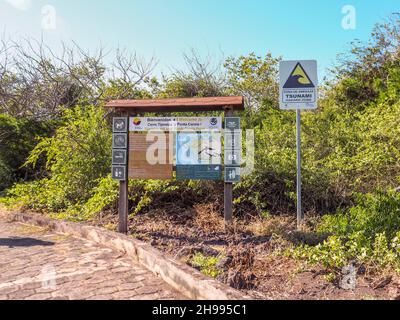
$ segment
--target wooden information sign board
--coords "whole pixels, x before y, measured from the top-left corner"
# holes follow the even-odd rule
[[[220,97],[141,100],[115,100],[107,103],[106,108],[112,109],[115,115],[113,126],[114,135],[113,142],[114,153],[113,158],[113,177],[120,181],[119,208],[119,232],[127,234],[128,230],[129,202],[128,197],[128,182],[125,176],[129,179],[173,179],[173,173],[174,147],[175,143],[170,136],[166,137],[167,142],[163,149],[158,144],[158,154],[149,157],[147,148],[155,143],[148,139],[147,130],[152,129],[162,130],[167,129],[192,129],[196,131],[204,129],[215,130],[220,130],[222,126],[222,121],[220,117],[202,118],[193,117],[162,119],[160,123],[156,118],[139,118],[139,114],[153,113],[198,112],[224,112],[225,117],[232,117],[235,111],[244,111],[244,98],[239,96],[233,97]],[[197,164],[205,167],[181,167],[180,176],[184,176],[211,179],[211,171],[216,179],[220,179],[222,165],[218,164],[203,165]],[[232,224],[233,188],[232,182],[225,180],[224,206],[226,226],[230,228]],[[128,175],[124,172],[126,167],[118,163],[125,163],[126,157],[128,164]],[[232,181],[236,181],[234,175],[234,168],[226,174],[232,177]],[[153,159],[163,159],[165,155],[166,162],[153,163]],[[215,150],[198,150],[208,152],[212,155]],[[128,156],[122,152],[128,148]],[[125,136],[126,131],[137,131],[129,133]],[[136,117],[129,119],[129,125],[127,117]],[[166,119],[169,123],[164,123]]]

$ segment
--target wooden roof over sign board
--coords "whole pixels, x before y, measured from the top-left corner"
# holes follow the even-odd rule
[[[244,104],[244,98],[240,96],[233,96],[231,97],[219,97],[197,98],[162,99],[138,100],[114,100],[107,103],[105,107],[114,109],[117,111],[132,113],[149,112],[190,112],[213,111],[223,111],[227,108],[231,108],[235,111],[242,111],[245,109]]]

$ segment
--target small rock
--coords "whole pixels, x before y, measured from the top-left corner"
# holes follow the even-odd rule
[[[344,290],[353,290],[356,288],[357,284],[357,271],[354,265],[355,264],[350,264],[342,269],[342,278],[339,283],[340,288]]]

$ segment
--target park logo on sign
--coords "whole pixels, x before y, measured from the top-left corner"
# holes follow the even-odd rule
[[[216,118],[211,118],[210,123],[211,127],[216,127],[218,124],[218,119]]]
[[[316,61],[283,61],[280,65],[280,107],[285,110],[304,109],[302,110],[311,109],[317,109],[317,88],[318,82],[317,69],[317,65]]]
[[[134,126],[140,126],[142,122],[140,118],[134,118],[133,122]]]

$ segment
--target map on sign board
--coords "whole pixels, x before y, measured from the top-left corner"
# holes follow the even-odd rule
[[[309,60],[305,61],[282,61],[280,64],[280,107],[284,110],[293,110],[300,109],[304,110],[317,108],[317,102],[318,98],[317,93],[318,80],[317,69],[317,62],[313,60]]]
[[[222,151],[221,132],[210,131],[208,132],[178,132],[176,140],[176,174],[177,180],[220,180],[222,176]]]
[[[146,117],[131,117],[129,123],[129,130],[132,132],[143,132],[153,130],[168,131],[191,130],[197,131],[202,130],[222,130],[222,117]]]
[[[199,133],[191,132],[180,132],[177,134],[176,149],[176,161],[177,165],[221,165],[222,161],[222,153],[221,132],[203,132]]]

